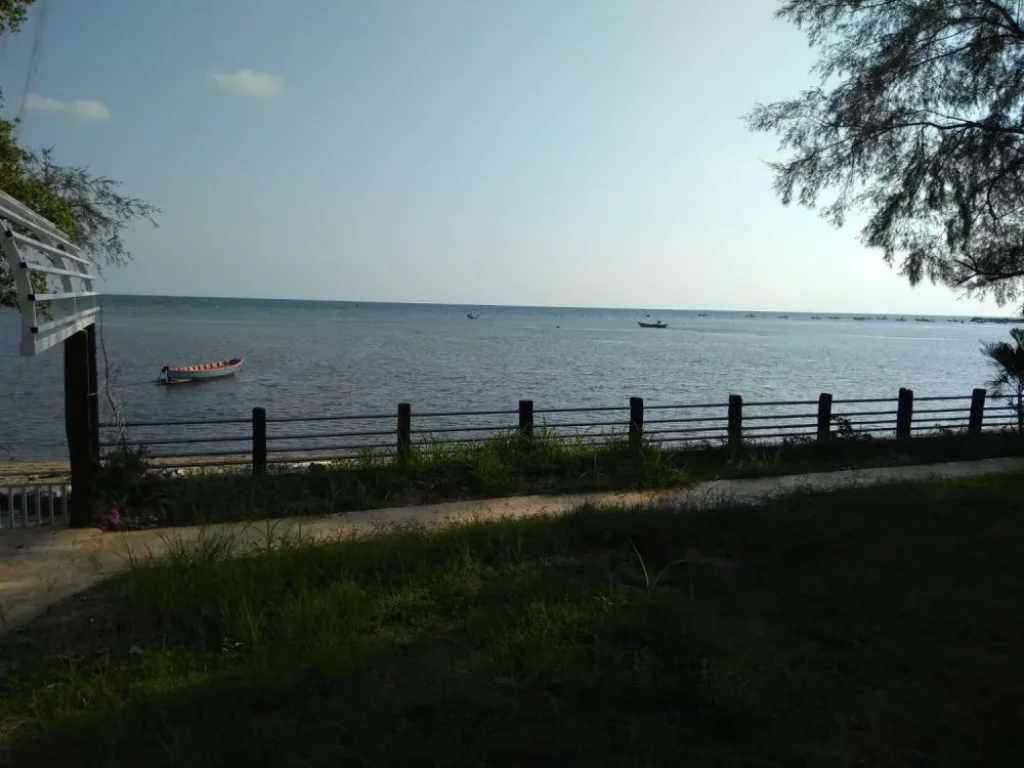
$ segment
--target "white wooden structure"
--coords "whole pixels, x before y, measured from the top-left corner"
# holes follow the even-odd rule
[[[0,250],[13,277],[17,291],[22,323],[20,351],[23,356],[35,356],[94,324],[99,310],[99,298],[95,288],[96,275],[94,266],[81,252],[54,224],[7,194],[0,192]],[[32,278],[35,274],[46,276],[47,289],[41,293],[36,293]]]

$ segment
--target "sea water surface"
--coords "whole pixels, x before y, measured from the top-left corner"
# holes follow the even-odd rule
[[[264,406],[271,417],[394,412],[398,402],[409,402],[418,411],[514,408],[519,399],[534,399],[537,408],[626,405],[630,396],[642,396],[648,404],[723,402],[731,392],[750,400],[813,400],[823,391],[840,398],[895,397],[898,387],[910,387],[918,395],[967,395],[990,377],[979,344],[1006,337],[1007,328],[930,318],[933,322],[842,316],[737,312],[535,308],[107,296],[99,325],[101,402],[106,413],[112,400],[129,420],[246,418],[254,406]],[[19,318],[14,311],[0,311],[0,460],[65,457],[60,349],[32,358],[18,357]],[[234,378],[194,386],[162,387],[153,383],[161,367],[217,360],[244,354],[245,370]],[[638,319],[668,322],[666,330],[640,329]],[[466,318],[469,311],[481,313],[477,321]]]

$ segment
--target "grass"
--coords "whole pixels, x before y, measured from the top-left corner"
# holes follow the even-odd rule
[[[294,542],[230,558],[227,544],[212,537],[153,566],[138,566],[104,586],[69,623],[8,637],[0,650],[0,731],[15,766],[402,766],[911,766],[1019,765],[1024,622],[1024,475],[1001,476],[785,497],[759,507],[681,514],[670,511],[587,509],[566,517],[473,525],[433,532],[409,530],[318,546]]]
[[[990,433],[975,437],[953,433],[919,437],[909,441],[879,440],[835,440],[828,444],[794,442],[768,446],[749,445],[736,452],[724,447],[698,447],[687,451],[648,444],[634,452],[625,441],[598,444],[561,440],[540,433],[531,444],[510,433],[473,445],[427,445],[400,462],[368,454],[342,464],[305,471],[277,471],[255,480],[248,475],[228,474],[164,478],[116,468],[107,471],[106,490],[134,522],[152,525],[188,525],[302,515],[315,515],[423,503],[538,493],[568,493],[677,487],[706,479],[765,476],[861,467],[885,466],[1024,454],[1024,442],[1013,433]]]

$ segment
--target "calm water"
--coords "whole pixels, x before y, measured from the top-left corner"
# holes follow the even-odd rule
[[[642,395],[649,404],[720,402],[731,392],[756,400],[814,399],[824,390],[840,398],[893,397],[902,385],[921,395],[968,394],[988,378],[979,342],[1006,337],[1005,326],[914,321],[830,319],[813,320],[811,316],[706,312],[706,318],[693,311],[650,313],[672,326],[667,330],[642,330],[636,324],[646,313],[631,310],[504,308],[202,299],[107,297],[100,329],[117,395],[129,420],[246,417],[254,406],[264,406],[271,417],[343,413],[392,413],[399,401],[412,402],[415,411],[514,408],[520,398],[533,398],[537,407],[626,404],[630,395]],[[0,457],[24,459],[65,456],[60,350],[35,358],[17,357],[18,316],[3,310],[0,323]],[[244,373],[232,379],[190,387],[160,387],[151,383],[162,366],[228,358],[240,354],[247,357]],[[483,316],[472,322],[465,315],[471,309]]]

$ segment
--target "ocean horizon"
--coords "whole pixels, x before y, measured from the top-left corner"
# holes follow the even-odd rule
[[[239,303],[283,306],[301,304],[328,306],[411,307],[482,309],[567,310],[582,310],[653,313],[698,313],[775,315],[784,314],[804,316],[824,315],[879,318],[890,317],[957,319],[969,319],[974,317],[1003,321],[1019,320],[1024,325],[1024,316],[1010,314],[1004,315],[990,315],[912,312],[905,311],[871,312],[821,310],[759,309],[748,308],[728,309],[703,307],[613,307],[573,305],[494,304],[469,302],[393,301],[341,299],[305,299],[261,297],[196,296],[148,294],[106,293],[100,298],[105,302],[121,305],[139,301],[152,305],[170,302],[182,304],[204,304],[208,302],[235,302]]]

